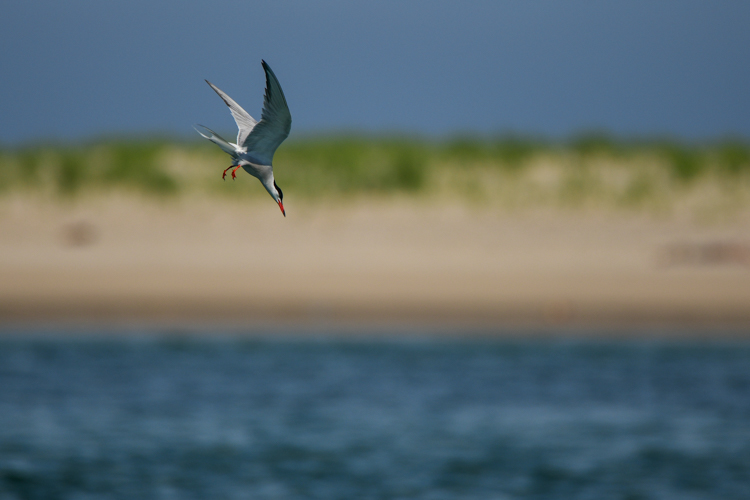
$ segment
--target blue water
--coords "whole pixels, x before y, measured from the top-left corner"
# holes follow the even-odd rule
[[[750,342],[618,341],[417,338],[369,340],[237,337],[99,337],[70,338],[0,337],[0,499],[512,499],[750,499]]]

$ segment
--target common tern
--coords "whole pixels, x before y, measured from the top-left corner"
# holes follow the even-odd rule
[[[229,143],[213,131],[202,125],[193,126],[199,134],[217,145],[233,158],[232,164],[223,173],[222,178],[224,179],[228,170],[233,168],[231,173],[232,179],[236,178],[235,172],[241,167],[249,174],[259,179],[267,191],[278,204],[284,216],[283,193],[274,180],[272,161],[275,151],[288,136],[291,128],[291,115],[282,89],[274,73],[263,59],[262,64],[265,71],[266,85],[261,120],[257,121],[224,92],[207,80],[208,85],[219,95],[229,108],[239,129],[236,143]]]

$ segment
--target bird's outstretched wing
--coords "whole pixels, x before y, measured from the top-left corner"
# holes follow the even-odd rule
[[[217,87],[207,80],[206,81],[209,85],[222,99],[229,108],[231,113],[234,118],[239,129],[237,139],[237,144],[242,145],[246,140],[248,136],[256,125],[257,121],[230,97]]]
[[[201,125],[197,124],[193,126],[197,132],[202,136],[207,139],[216,144],[224,151],[234,158],[238,157],[237,156],[237,152],[235,147],[227,142],[217,134],[210,129]]]
[[[275,75],[266,62],[262,61],[266,76],[266,85],[263,109],[261,119],[243,142],[237,144],[246,148],[248,154],[260,164],[271,165],[273,156],[276,150],[289,134],[292,120],[283,91]]]

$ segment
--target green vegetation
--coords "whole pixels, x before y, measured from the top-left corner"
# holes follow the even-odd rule
[[[490,138],[463,136],[438,141],[404,137],[328,136],[288,140],[275,155],[276,177],[288,197],[315,199],[367,196],[417,196],[428,199],[453,199],[507,206],[599,206],[663,208],[689,200],[700,205],[747,205],[750,200],[750,143],[735,139],[711,143],[691,144],[670,140],[619,140],[605,134],[586,134],[561,142],[512,135]],[[101,141],[84,145],[0,150],[0,194],[27,192],[67,198],[90,192],[133,191],[155,196],[175,196],[199,192],[220,196],[253,197],[268,196],[258,184],[243,174],[235,182],[221,180],[221,171],[229,165],[228,156],[205,141]]]
[[[177,193],[179,183],[165,168],[162,155],[171,144],[164,142],[130,141],[108,141],[94,144],[71,147],[60,147],[24,148],[0,153],[0,193],[17,190],[53,192],[66,197],[91,189],[128,189],[157,194]]]

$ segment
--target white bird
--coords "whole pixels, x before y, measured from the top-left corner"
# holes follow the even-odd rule
[[[224,170],[222,178],[225,178],[227,170],[233,168],[231,175],[234,180],[236,170],[241,167],[249,174],[259,179],[262,184],[279,206],[284,216],[283,193],[274,180],[272,161],[275,151],[288,136],[291,128],[291,115],[283,92],[275,74],[263,59],[262,63],[266,77],[266,84],[261,121],[257,121],[225,93],[207,80],[206,81],[227,105],[239,129],[236,144],[227,142],[216,133],[202,125],[195,125],[196,131],[205,138],[216,144],[234,159],[230,167]]]

